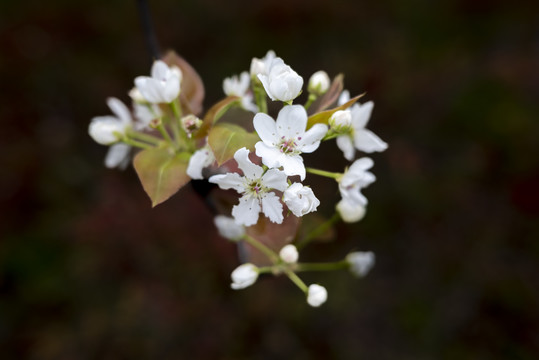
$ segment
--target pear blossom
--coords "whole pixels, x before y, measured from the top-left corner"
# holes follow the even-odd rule
[[[253,95],[249,92],[250,80],[250,75],[245,71],[240,74],[239,78],[237,75],[227,78],[223,82],[223,90],[226,95],[231,96],[236,96],[240,97],[241,101],[241,107],[246,110],[251,111],[256,113],[258,111],[258,107],[253,103]]]
[[[107,104],[115,116],[100,116],[92,118],[89,128],[89,135],[98,143],[104,145],[109,145],[118,142],[128,129],[132,126],[133,122],[129,109],[117,98],[112,97],[107,99]]]
[[[287,206],[290,210],[295,216],[300,217],[308,213],[316,211],[317,207],[320,205],[320,201],[316,197],[310,187],[302,185],[301,183],[296,182],[289,186],[284,192],[283,196],[283,200]]]
[[[316,71],[310,78],[308,84],[308,90],[309,92],[317,95],[321,95],[327,92],[330,86],[330,79],[328,75],[325,71]]]
[[[258,277],[259,273],[258,267],[253,264],[249,263],[245,263],[237,267],[231,274],[232,283],[231,286],[232,289],[236,290],[245,288],[255,283]]]
[[[256,77],[260,74],[267,75],[271,62],[276,58],[276,54],[273,50],[269,50],[265,56],[265,57],[261,59],[255,58],[252,59],[250,67],[250,73],[251,77],[258,78]]]
[[[209,178],[209,182],[218,184],[221,189],[233,189],[242,195],[238,204],[233,207],[232,214],[238,224],[248,226],[255,225],[258,221],[260,210],[274,223],[282,223],[283,219],[283,207],[277,195],[270,190],[275,189],[279,191],[283,191],[288,187],[286,173],[277,169],[270,169],[265,172],[263,168],[251,162],[249,158],[249,152],[245,147],[237,150],[234,156],[239,168],[243,172],[244,176],[234,173],[230,173],[215,175]]]
[[[225,238],[232,241],[237,241],[241,239],[245,234],[245,227],[236,223],[234,218],[222,215],[219,215],[214,218],[214,223],[217,228],[220,235]]]
[[[332,114],[328,121],[330,128],[335,130],[339,132],[345,132],[349,131],[352,123],[352,115],[350,110],[346,109],[347,110],[338,110]]]
[[[317,284],[313,284],[308,287],[307,298],[307,300],[308,304],[314,307],[318,307],[323,304],[327,300],[327,296],[328,296],[326,288]]]
[[[351,130],[346,134],[338,137],[336,141],[338,147],[343,153],[345,158],[351,162],[354,158],[356,149],[368,153],[377,152],[381,152],[387,149],[387,144],[371,131],[365,128],[369,120],[374,104],[371,100],[363,104],[356,103],[349,108],[351,112]],[[340,106],[349,100],[349,92],[345,90],[341,94],[338,101]]]
[[[361,193],[361,189],[369,185],[376,180],[375,176],[370,172],[366,170],[370,169],[373,165],[373,160],[367,157],[363,157],[355,161],[347,170],[339,180],[339,188],[342,198],[356,205],[359,204],[365,206],[368,202],[365,196]]]
[[[289,102],[296,98],[300,94],[303,84],[303,78],[299,75],[287,65],[284,62],[281,58],[274,58],[271,62],[266,70],[266,74],[260,73],[257,75],[263,86],[268,96],[275,101],[277,100],[285,102]]]
[[[210,166],[215,160],[214,155],[209,145],[205,145],[205,146],[198,150],[193,153],[189,160],[188,166],[186,172],[191,179],[200,180],[204,178],[202,174],[203,168]]]
[[[316,150],[319,146],[321,140],[328,131],[327,125],[323,124],[316,124],[306,131],[307,121],[307,113],[303,106],[299,105],[289,105],[281,109],[277,117],[276,121],[268,115],[263,113],[256,114],[253,121],[254,127],[261,140],[255,144],[256,154],[261,157],[264,164],[271,168],[282,166],[285,174],[290,176],[295,175],[299,175],[302,180],[305,178],[306,172],[301,153],[310,153]]]
[[[362,277],[366,275],[375,264],[375,254],[370,251],[366,252],[353,252],[348,254],[345,259],[348,262],[350,271],[357,277]]]
[[[292,244],[288,244],[283,247],[279,252],[279,256],[285,263],[292,264],[296,263],[299,257],[299,254],[297,248]]]
[[[160,60],[156,60],[153,64],[151,71],[151,77],[141,76],[135,78],[135,84],[137,89],[148,102],[153,103],[169,103],[176,99],[179,94],[182,75],[181,71],[178,67],[174,66],[169,67],[166,63]]]
[[[365,206],[361,203],[357,203],[348,199],[342,199],[336,204],[336,209],[339,215],[344,222],[349,223],[353,223],[361,220],[365,216],[366,210]]]
[[[147,104],[136,102],[134,102],[133,106],[134,110],[134,114],[137,121],[134,124],[134,128],[137,130],[143,130],[148,128],[152,120],[162,117],[162,112],[160,108],[155,104]]]

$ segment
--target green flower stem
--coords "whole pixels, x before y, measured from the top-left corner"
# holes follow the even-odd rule
[[[284,271],[291,281],[299,287],[303,292],[307,294],[308,290],[308,288],[306,284],[298,277],[296,273],[289,268],[287,267],[285,267]]]
[[[311,168],[306,168],[306,171],[313,174],[327,177],[332,178],[338,181],[343,174],[342,173],[330,172],[322,170]]]
[[[268,112],[267,107],[266,93],[261,83],[257,78],[253,83],[253,93],[254,91],[256,105],[258,106],[260,112],[266,113]]]
[[[151,144],[155,146],[159,145],[159,144],[162,140],[152,135],[140,132],[132,131],[131,131],[127,134],[132,138],[146,142]]]
[[[181,130],[181,122],[182,112],[179,103],[179,99],[175,99],[169,104],[171,107],[176,118],[171,120],[170,124],[175,139],[180,148],[184,148],[187,143],[187,136],[184,131]]]
[[[296,244],[296,248],[299,250],[305,247],[308,243],[317,238],[333,226],[340,218],[338,213],[335,213],[332,217],[317,227],[308,234]]]
[[[304,106],[305,109],[307,110],[317,98],[318,96],[316,94],[312,93],[310,93],[307,101]]]
[[[274,271],[274,267],[272,266],[266,266],[264,267],[259,267],[258,270],[259,274],[269,273],[273,273]]]
[[[279,261],[279,256],[272,250],[264,244],[263,243],[248,235],[244,235],[244,241],[245,241],[257,249],[262,252],[275,264],[277,264],[280,260]]]
[[[348,268],[349,264],[345,259],[340,261],[327,263],[301,263],[297,264],[296,271],[328,271],[339,270]]]
[[[132,146],[144,149],[152,149],[156,147],[146,143],[125,137],[122,140],[124,143]]]
[[[162,135],[166,142],[170,144],[171,145],[175,144],[174,143],[168,132],[164,126],[162,122],[161,121],[157,127],[156,127],[157,129]]]

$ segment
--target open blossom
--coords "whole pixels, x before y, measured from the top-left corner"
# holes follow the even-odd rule
[[[283,192],[288,186],[286,174],[278,169],[269,169],[264,174],[264,169],[260,166],[253,164],[249,158],[249,151],[245,148],[241,148],[234,154],[234,158],[238,164],[239,169],[243,171],[244,177],[236,173],[231,173],[215,175],[209,178],[209,182],[218,184],[221,189],[233,189],[244,196],[239,199],[239,204],[234,206],[232,210],[232,214],[238,224],[249,226],[256,224],[258,220],[260,211],[261,211],[274,223],[282,223],[283,219],[283,208],[278,196],[270,190],[275,189]]]
[[[342,198],[336,206],[336,210],[343,221],[347,223],[353,223],[361,220],[365,216],[366,210],[365,206],[363,204],[352,201],[349,199]]]
[[[241,106],[246,110],[254,112],[258,112],[258,108],[253,102],[253,95],[249,92],[250,82],[250,76],[246,71],[241,73],[239,77],[236,75],[225,79],[223,82],[223,90],[226,95],[231,96],[237,96],[241,98]]]
[[[294,99],[300,94],[303,84],[303,78],[299,75],[287,65],[284,62],[281,58],[274,58],[266,69],[266,74],[260,72],[258,75],[259,80],[261,81],[264,88],[269,97],[273,100],[277,100],[285,102],[288,102]]]
[[[346,261],[348,262],[350,271],[357,277],[361,277],[366,275],[374,265],[375,261],[375,253],[368,251],[370,252],[355,252],[349,253],[346,257]]]
[[[268,114],[260,113],[256,114],[253,121],[255,129],[262,141],[257,142],[255,145],[257,155],[262,158],[263,163],[270,168],[282,166],[285,174],[290,176],[295,175],[299,175],[302,180],[305,178],[306,172],[301,153],[310,153],[316,150],[319,146],[321,140],[327,132],[328,128],[323,124],[315,124],[306,132],[307,120],[307,114],[303,106],[299,105],[290,105],[281,109],[275,122]]]
[[[133,122],[130,111],[121,101],[112,97],[107,99],[107,104],[115,116],[101,116],[93,118],[89,126],[89,134],[97,143],[104,145],[109,145],[118,142],[128,129],[132,126]]]
[[[287,206],[290,210],[295,216],[300,217],[308,213],[315,211],[320,204],[320,201],[316,197],[310,187],[304,186],[300,183],[294,183],[285,190],[283,196],[283,200]]]
[[[269,50],[265,56],[265,57],[261,59],[255,58],[252,59],[250,67],[250,73],[251,77],[256,77],[260,74],[267,75],[269,67],[272,61],[276,58],[276,54],[273,50]]]
[[[299,254],[297,248],[292,244],[288,244],[283,247],[279,252],[279,256],[285,263],[292,264],[296,263],[299,257]]]
[[[245,288],[255,283],[258,277],[259,272],[257,266],[250,263],[246,263],[241,265],[234,270],[231,275],[232,282],[231,287],[232,289],[236,290]]]
[[[323,304],[327,300],[327,296],[328,296],[326,288],[322,286],[315,284],[313,284],[308,287],[307,300],[308,304],[314,307],[318,307]]]
[[[234,219],[230,217],[222,215],[219,215],[214,218],[214,223],[220,235],[225,238],[232,241],[238,241],[244,236],[245,232],[245,227],[236,223]]]
[[[215,160],[214,154],[208,144],[193,153],[189,160],[188,166],[186,172],[191,179],[200,180],[204,178],[202,174],[203,168],[210,166]]]
[[[148,102],[153,103],[169,103],[176,99],[180,91],[180,84],[182,77],[181,71],[178,67],[174,66],[169,67],[166,63],[160,60],[156,60],[153,64],[151,71],[151,77],[141,76],[135,78],[135,84],[137,89]]]
[[[364,157],[355,161],[346,171],[339,181],[339,188],[342,198],[354,204],[359,204],[365,206],[368,202],[365,196],[361,193],[361,189],[369,185],[376,180],[375,176],[370,172],[366,170],[370,169],[373,165],[373,162],[371,158]]]

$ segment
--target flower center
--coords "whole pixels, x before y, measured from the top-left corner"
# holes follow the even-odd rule
[[[254,180],[248,184],[248,188],[247,192],[252,195],[257,196],[258,196],[266,192],[268,190],[267,189],[263,184],[262,185],[260,180]]]
[[[279,149],[282,153],[287,154],[291,154],[298,153],[300,152],[296,150],[297,144],[295,141],[296,140],[295,138],[291,139],[287,139],[283,136],[278,146]],[[299,141],[302,138],[298,138]]]

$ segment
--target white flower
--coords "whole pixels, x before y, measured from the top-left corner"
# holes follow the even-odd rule
[[[343,221],[349,223],[353,223],[361,220],[365,216],[366,210],[365,206],[359,203],[356,203],[347,199],[343,199],[336,205],[336,209],[340,216]]]
[[[339,110],[333,113],[328,121],[330,127],[335,129],[338,131],[349,131],[352,123],[352,114],[350,110],[346,109],[347,110]]]
[[[308,90],[309,92],[317,95],[321,95],[328,91],[330,84],[330,79],[328,75],[325,71],[317,71],[310,77],[308,85]]]
[[[296,216],[299,217],[311,212],[316,211],[317,207],[319,206],[320,202],[315,196],[311,188],[296,182],[289,186],[285,191],[283,195],[283,200],[292,213]]]
[[[204,178],[202,174],[203,168],[210,166],[215,160],[214,154],[208,144],[193,153],[189,160],[188,166],[186,172],[188,176],[192,179],[200,180]]]
[[[241,239],[245,234],[245,230],[244,226],[237,224],[233,218],[222,215],[219,215],[214,218],[214,223],[217,228],[220,235],[225,238],[232,241],[237,241]]]
[[[280,250],[279,255],[282,260],[286,263],[291,264],[296,263],[299,257],[299,254],[297,249],[294,245],[290,244],[289,244],[287,245],[286,245]]]
[[[147,103],[147,101],[137,87],[133,87],[128,93],[128,94],[131,98],[133,102],[138,103]]]
[[[315,284],[313,284],[308,287],[307,300],[308,304],[314,307],[318,307],[324,303],[327,299],[328,293],[327,295],[327,290],[322,286]]]
[[[282,212],[283,208],[278,196],[269,190],[273,189],[284,191],[288,186],[285,173],[277,169],[269,169],[264,174],[264,169],[260,166],[253,164],[249,158],[249,152],[246,148],[242,148],[235,152],[234,157],[239,167],[244,173],[243,177],[236,173],[231,173],[216,175],[209,178],[209,182],[218,184],[221,189],[233,189],[244,196],[240,197],[239,204],[233,207],[232,214],[238,224],[248,226],[256,224],[258,220],[260,211],[262,211],[272,222],[281,224],[283,220],[283,216]]]
[[[134,102],[133,106],[134,108],[134,113],[135,117],[138,121],[134,125],[135,130],[140,130],[147,129],[149,126],[151,121],[162,117],[162,112],[159,107],[155,104],[145,104],[137,102]]]
[[[339,181],[339,188],[342,198],[356,205],[359,204],[365,206],[368,202],[365,196],[361,193],[361,189],[369,185],[376,180],[375,176],[370,172],[366,170],[370,169],[373,165],[373,162],[371,158],[364,157],[355,161],[346,171]]]
[[[179,95],[182,76],[181,70],[175,66],[170,67],[161,60],[157,60],[153,64],[151,71],[151,77],[141,76],[135,78],[135,85],[145,99],[151,103],[170,103]]]
[[[256,114],[253,121],[254,127],[262,141],[257,142],[255,145],[257,155],[262,158],[263,163],[270,168],[282,166],[285,173],[290,176],[299,174],[302,180],[305,178],[306,172],[301,153],[310,153],[316,150],[319,146],[321,140],[327,132],[328,128],[323,124],[316,124],[306,131],[307,119],[307,114],[303,106],[299,105],[290,105],[283,107],[279,113],[276,121],[266,114],[262,113]]]
[[[121,101],[112,97],[107,99],[107,104],[115,116],[101,116],[93,118],[89,126],[89,134],[97,143],[104,145],[109,145],[119,141],[129,127],[132,125],[133,121],[129,110]]]
[[[231,273],[231,277],[232,281],[231,288],[236,290],[245,288],[255,283],[258,277],[259,272],[257,267],[251,263],[247,263],[239,266]]]
[[[375,264],[375,253],[368,251],[370,252],[352,252],[346,256],[346,261],[348,262],[350,271],[356,276],[359,277],[365,276]]]
[[[114,168],[125,169],[129,163],[131,146],[123,143],[120,143],[111,145],[109,149],[105,158],[105,166],[108,168]]]
[[[227,78],[223,81],[223,90],[226,95],[231,96],[237,96],[241,98],[241,106],[246,110],[251,111],[256,113],[258,111],[258,107],[253,103],[253,95],[249,92],[250,80],[250,76],[246,71],[241,73],[239,77],[237,75]]]
[[[276,54],[273,50],[269,50],[265,56],[265,57],[261,59],[255,58],[252,59],[250,67],[250,74],[253,78],[261,74],[267,75],[269,67],[272,61],[276,58]]]
[[[350,133],[338,137],[336,142],[338,147],[343,151],[344,156],[347,160],[352,161],[355,155],[355,149],[368,153],[385,151],[387,148],[387,144],[371,131],[365,128],[369,120],[374,104],[371,100],[362,105],[355,103],[350,109],[352,118],[351,129]]]
[[[299,75],[287,65],[284,62],[281,58],[275,58],[270,64],[266,74],[261,73],[257,76],[262,83],[265,90],[269,97],[273,100],[279,100],[284,102],[288,102],[296,98],[300,94],[303,84],[303,78]]]

